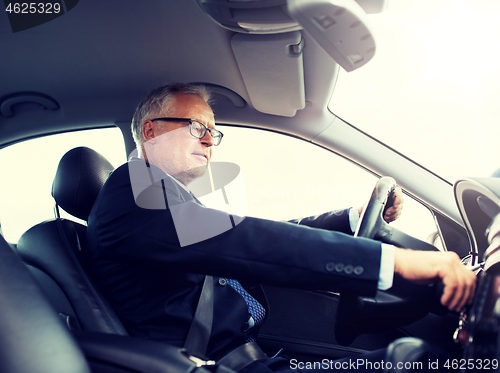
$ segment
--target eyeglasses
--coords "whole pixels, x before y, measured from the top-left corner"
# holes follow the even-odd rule
[[[178,122],[180,121],[185,122],[189,122],[190,130],[190,134],[194,137],[200,139],[204,137],[207,131],[209,132],[213,140],[213,145],[218,146],[222,139],[223,133],[217,130],[208,128],[201,122],[195,119],[179,118],[155,118],[150,121],[159,121],[159,120],[163,121]]]

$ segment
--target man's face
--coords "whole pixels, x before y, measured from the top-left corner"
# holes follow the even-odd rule
[[[213,140],[208,130],[202,139],[196,138],[190,134],[189,122],[171,122],[146,120],[143,124],[143,132],[147,141],[144,145],[147,160],[168,174],[173,176],[186,185],[203,175],[211,158],[213,145]],[[178,94],[174,98],[169,115],[164,112],[159,113],[157,117],[196,119],[203,123],[207,128],[214,129],[215,125],[213,112],[203,99],[193,95]]]

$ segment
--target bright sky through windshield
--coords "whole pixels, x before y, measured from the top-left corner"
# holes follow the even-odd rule
[[[350,73],[341,72],[329,107],[338,116],[389,145],[452,182],[463,176],[489,176],[500,167],[500,154],[497,143],[500,138],[500,72],[499,68],[500,46],[500,0],[391,0],[387,9],[381,14],[368,16],[378,45],[374,59],[358,70]]]

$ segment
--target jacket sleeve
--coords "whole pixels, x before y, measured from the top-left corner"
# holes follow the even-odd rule
[[[165,179],[144,189],[140,196],[134,197],[130,183],[127,167],[121,167],[112,174],[103,188],[89,217],[88,232],[89,243],[94,247],[93,256],[110,257],[133,261],[144,261],[157,265],[165,265],[166,270],[173,270],[227,277],[273,285],[321,290],[346,291],[362,294],[373,294],[376,290],[379,274],[381,247],[379,242],[350,236],[342,233],[307,226],[248,217],[234,217],[224,212],[207,208],[186,197],[178,187]],[[327,214],[322,218],[313,220],[326,222],[333,217]]]
[[[349,217],[349,209],[342,210],[338,210],[304,218],[291,220],[289,221],[290,223],[308,226],[310,227],[323,229],[340,232],[347,234],[352,235],[353,233],[350,226]]]

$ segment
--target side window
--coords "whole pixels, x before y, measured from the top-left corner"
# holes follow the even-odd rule
[[[233,162],[240,166],[246,191],[248,206],[248,216],[252,216],[274,220],[286,220],[314,215],[328,211],[362,205],[367,202],[378,179],[365,170],[342,157],[308,142],[268,131],[223,126],[219,129],[226,135],[220,146],[214,148],[212,162],[220,161]],[[432,214],[426,207],[406,195],[402,216],[392,226],[425,241],[437,230]]]
[[[51,186],[60,158],[70,149],[80,146],[86,146],[95,150],[103,155],[116,167],[126,161],[126,153],[122,134],[120,130],[116,128],[104,128],[58,134],[25,141],[0,149],[0,169],[2,173],[2,183],[0,183],[0,221],[2,232],[8,242],[16,243],[23,232],[40,222],[54,217],[54,201],[51,195]],[[62,211],[61,216],[67,218],[73,218]]]

